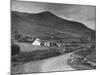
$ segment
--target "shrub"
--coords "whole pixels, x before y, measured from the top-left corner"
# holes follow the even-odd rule
[[[14,36],[13,36],[15,40],[19,40],[22,36],[19,32],[15,31],[17,32],[14,32]]]
[[[20,47],[19,46],[14,44],[14,45],[11,46],[11,54],[12,56],[18,54],[20,51]]]

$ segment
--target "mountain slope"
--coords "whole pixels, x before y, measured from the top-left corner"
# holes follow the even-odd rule
[[[11,13],[12,27],[12,31],[15,31],[16,30],[23,33],[27,34],[31,34],[32,36],[43,37],[50,36],[54,36],[62,38],[72,38],[70,37],[74,38],[72,37],[79,38],[84,38],[82,37],[86,38],[91,36],[91,34],[94,34],[94,31],[88,28],[83,24],[78,22],[66,20],[59,17],[48,11],[43,12],[35,14],[24,13],[13,11]]]

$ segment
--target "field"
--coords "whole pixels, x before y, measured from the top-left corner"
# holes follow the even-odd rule
[[[36,47],[31,44],[32,43],[27,43],[23,42],[25,43],[21,42],[16,42],[14,43],[20,46],[20,50],[23,52],[29,52],[37,50],[47,50],[49,48],[47,47],[40,46]]]
[[[71,65],[71,61],[70,59],[71,55],[75,54],[80,56],[82,57],[86,57],[87,59],[92,61],[92,59],[95,63],[95,46],[91,46],[93,47],[89,49],[86,45],[90,44],[89,43],[84,41],[80,42],[78,41],[79,39],[78,40],[74,39],[74,43],[73,40],[70,40],[71,43],[67,42],[68,40],[69,39],[65,40],[67,39],[61,39],[66,42],[64,42],[64,46],[62,47],[54,47],[38,46],[33,46],[31,41],[27,42],[29,40],[25,39],[23,41],[23,39],[19,41],[20,40],[16,39],[11,40],[13,41],[12,46],[16,45],[18,46],[20,50],[16,54],[11,56],[11,63],[12,61],[11,67],[12,73],[25,73],[38,72],[55,71],[73,70],[82,70],[93,69],[89,66],[85,66],[88,64],[83,64],[81,60],[79,59],[78,61],[80,62],[75,62],[72,64]],[[82,50],[80,49],[84,49],[84,46],[86,50]],[[17,49],[16,46],[15,48]],[[13,49],[12,50],[13,52]]]
[[[70,65],[74,68],[78,70],[86,70],[84,69],[88,70],[92,69],[96,69],[96,51],[94,43],[90,48],[86,48],[82,50],[77,50],[79,51],[74,52],[69,60],[68,64],[69,62],[69,66]],[[72,58],[73,58],[73,59],[72,60]]]

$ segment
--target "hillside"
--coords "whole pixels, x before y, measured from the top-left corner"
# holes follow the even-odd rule
[[[92,35],[96,33],[92,30],[88,28],[83,24],[78,22],[66,20],[59,17],[52,13],[48,11],[43,12],[35,14],[25,13],[13,11],[11,13],[11,20],[12,32],[14,31],[18,31],[22,33],[32,35],[34,37],[42,37],[53,36],[61,38],[67,38],[65,39],[72,38],[86,38],[91,36],[92,33]]]

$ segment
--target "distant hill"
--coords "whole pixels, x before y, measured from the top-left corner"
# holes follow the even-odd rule
[[[61,38],[67,38],[65,39],[70,38],[89,38],[91,36],[95,35],[95,31],[86,27],[85,25],[79,22],[72,21],[63,19],[48,11],[43,12],[35,14],[25,13],[14,11],[12,11],[11,14],[11,20],[12,32],[15,31],[17,31],[25,34],[29,34],[33,36],[34,37],[42,37],[53,36]]]

